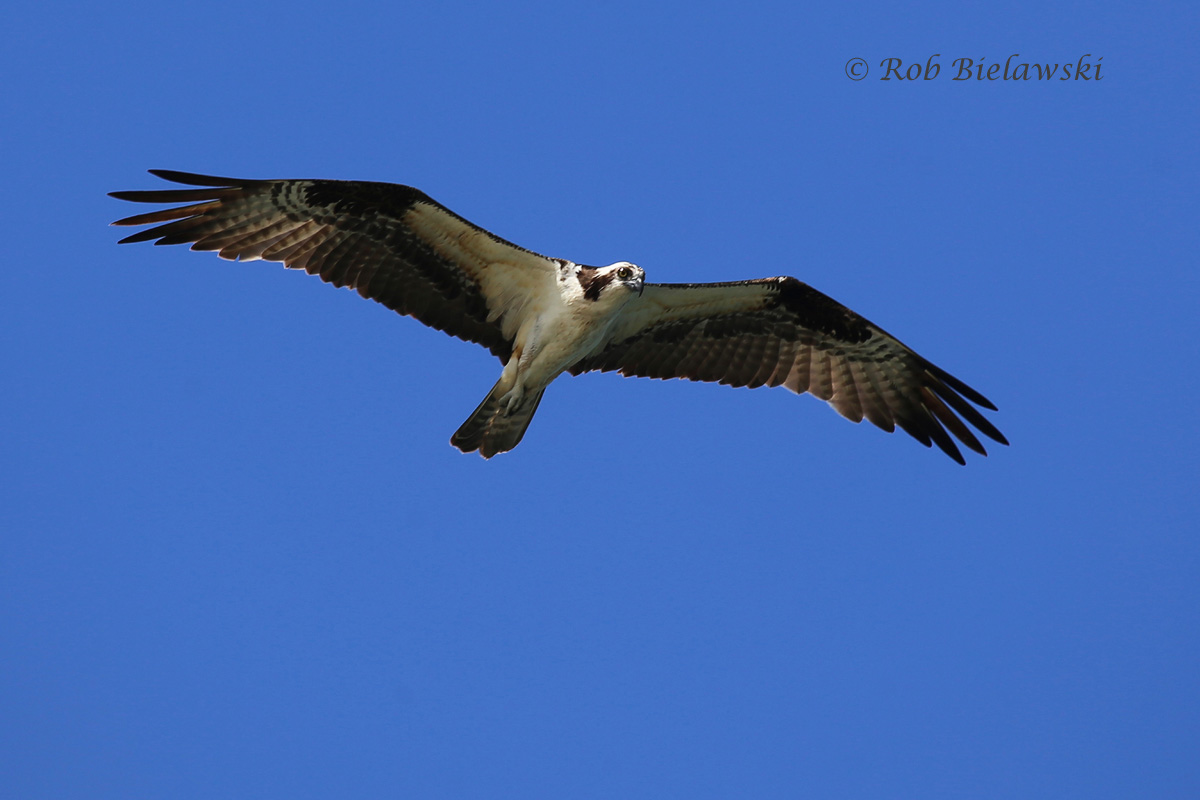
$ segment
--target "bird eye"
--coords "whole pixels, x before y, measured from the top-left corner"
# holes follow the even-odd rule
[[[628,267],[620,267],[617,271],[617,277],[622,280],[628,280],[632,275],[632,270]]]

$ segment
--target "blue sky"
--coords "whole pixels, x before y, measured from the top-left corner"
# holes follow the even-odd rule
[[[300,3],[19,4],[0,12],[6,252],[0,307],[0,785],[19,798],[420,797],[1192,798],[1200,794],[1200,599],[1197,263],[1198,82],[1192,64],[1200,15],[1191,4],[792,4],[345,4]],[[119,246],[109,222],[133,211],[105,192],[158,186],[147,167],[255,177],[359,178],[413,184],[472,221],[535,250],[593,265],[631,259],[655,281],[706,281],[793,274],[865,315],[994,400],[1009,446],[961,467],[905,437],[847,423],[819,401],[785,392],[589,375],[554,383],[521,447],[490,462],[452,450],[447,439],[493,384],[501,366],[487,353],[275,264],[227,262],[182,248]],[[1001,62],[1012,54],[1040,64],[1104,58],[1101,81],[952,81],[955,58]],[[877,81],[884,58],[923,63],[937,53],[943,70],[933,81]],[[873,70],[857,83],[844,70],[856,56]]]

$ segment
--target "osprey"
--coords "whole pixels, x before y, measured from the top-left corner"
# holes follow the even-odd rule
[[[193,250],[212,250],[225,259],[277,261],[315,275],[452,335],[484,346],[505,364],[497,383],[450,440],[456,448],[488,458],[516,447],[522,438],[547,386],[563,372],[618,371],[623,375],[713,381],[737,387],[783,386],[797,393],[810,392],[856,423],[865,418],[890,433],[898,426],[929,448],[933,442],[960,464],[965,462],[951,435],[981,455],[987,452],[964,420],[997,443],[1008,444],[1003,436],[973,405],[996,410],[983,395],[925,359],[880,328],[792,276],[703,284],[646,284],[644,269],[624,261],[603,267],[586,266],[528,251],[468,222],[415,188],[387,183],[326,180],[244,180],[151,169],[157,177],[196,188],[110,193],[123,201],[187,204],[120,219],[114,225],[157,225],[122,239],[121,243],[155,240],[156,245],[191,243]]]

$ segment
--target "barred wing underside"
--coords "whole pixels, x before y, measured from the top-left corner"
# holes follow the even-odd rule
[[[603,347],[571,368],[573,375],[595,369],[658,379],[679,378],[748,387],[783,386],[797,393],[809,392],[830,404],[845,417],[859,423],[864,417],[890,433],[898,426],[926,446],[935,444],[960,464],[965,462],[950,433],[973,451],[986,455],[986,450],[964,420],[995,441],[1007,445],[1006,439],[972,404],[995,411],[995,406],[977,391],[925,359],[864,318],[795,278],[784,277],[729,283],[699,284],[648,284],[642,296],[630,304]]]
[[[158,245],[191,243],[194,250],[214,250],[225,259],[278,261],[322,278],[335,286],[352,288],[362,296],[459,338],[481,344],[505,362],[511,354],[513,338],[526,303],[540,291],[552,286],[558,262],[514,245],[461,218],[415,188],[388,183],[322,180],[243,180],[152,169],[152,174],[177,183],[206,188],[112,192],[115,198],[137,202],[189,204],[124,218],[114,225],[157,225],[124,238],[121,243],[155,240]]]

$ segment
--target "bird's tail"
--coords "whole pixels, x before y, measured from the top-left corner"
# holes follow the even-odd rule
[[[544,388],[526,397],[512,410],[507,410],[500,399],[505,393],[499,382],[451,438],[451,444],[465,453],[478,450],[484,458],[490,458],[498,453],[510,451],[519,444],[542,398]]]

